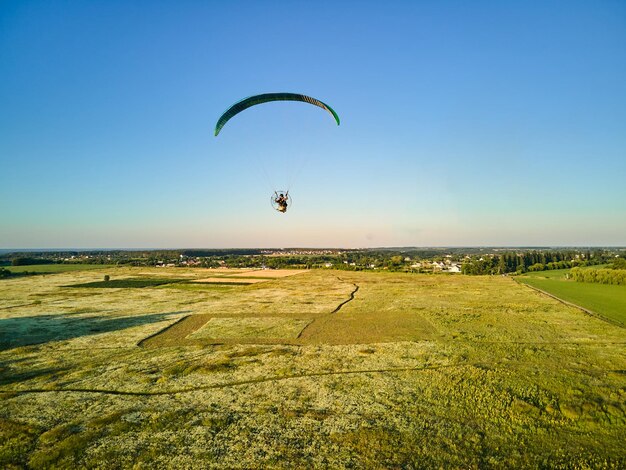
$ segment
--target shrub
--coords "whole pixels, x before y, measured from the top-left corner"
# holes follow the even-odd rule
[[[578,282],[598,283],[603,284],[622,285],[626,285],[626,269],[581,269],[577,267],[571,269],[571,278]]]
[[[613,261],[612,268],[615,269],[626,269],[626,259],[624,258],[617,258]]]

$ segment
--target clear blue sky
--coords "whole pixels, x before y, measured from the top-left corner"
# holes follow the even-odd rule
[[[8,0],[0,3],[0,247],[166,247],[536,245],[626,245],[626,1],[491,1],[227,2],[87,1],[83,2]],[[338,128],[323,110],[296,102],[261,105],[232,119],[216,139],[212,130],[219,115],[234,102],[248,95],[273,91],[308,93],[334,106],[343,121]],[[271,210],[270,191],[290,184],[295,204],[285,216]]]

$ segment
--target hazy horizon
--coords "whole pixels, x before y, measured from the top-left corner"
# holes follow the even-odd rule
[[[489,246],[485,245],[447,246],[379,246],[359,247],[337,246],[289,246],[281,247],[261,246],[239,247],[128,247],[69,247],[61,248],[57,247],[43,248],[0,248],[0,254],[15,252],[53,252],[76,251],[82,252],[99,251],[153,251],[200,250],[294,250],[302,249],[307,250],[429,250],[438,250],[487,249],[502,250],[511,249],[540,250],[563,249],[622,249],[626,250],[626,245],[537,245],[533,246],[517,245],[497,245]]]

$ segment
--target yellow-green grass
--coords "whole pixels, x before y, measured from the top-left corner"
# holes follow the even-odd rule
[[[276,317],[253,317],[241,318],[236,317],[232,318],[211,318],[199,329],[190,335],[189,338],[212,339],[268,339],[277,338],[282,339],[297,338],[299,334],[310,321],[306,320]]]
[[[516,278],[521,282],[549,293],[561,299],[582,307],[602,316],[626,326],[626,286],[579,282],[568,280],[563,277],[545,278],[534,276],[525,276]]]
[[[342,272],[322,270],[247,286],[228,286],[180,284],[139,289],[70,289],[63,285],[100,281],[105,271],[86,271],[10,279],[0,283],[0,467],[35,468],[479,468],[623,468],[626,458],[623,437],[626,433],[626,331],[503,277],[451,276]],[[121,268],[110,271],[113,279],[147,276],[198,279],[209,277],[208,270]],[[251,321],[254,329],[289,324],[298,320],[311,320],[298,337],[282,340],[250,338],[241,326]],[[232,337],[223,343],[184,339],[213,323]]]
[[[3,267],[14,273],[18,273],[29,272],[47,274],[89,270],[110,268],[112,267],[117,267],[113,265],[91,264],[43,264],[39,265],[9,266]]]

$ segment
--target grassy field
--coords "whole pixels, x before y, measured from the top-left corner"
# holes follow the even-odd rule
[[[558,270],[529,273],[515,278],[521,282],[530,286],[540,289],[566,301],[573,303],[620,324],[626,326],[626,286],[576,282],[565,278],[570,269]],[[584,269],[593,269],[592,266]]]
[[[623,438],[626,432],[626,330],[557,301],[505,277],[483,277],[364,273],[323,270],[282,277],[274,273],[264,282],[244,286],[191,283],[217,275],[215,270],[193,269],[106,268],[0,281],[0,467],[59,467],[242,468],[333,468],[498,467],[623,468],[626,462]],[[63,286],[101,281],[105,273],[116,279],[176,278],[190,282],[136,288],[71,288]]]
[[[56,273],[80,271],[98,269],[113,268],[116,266],[112,265],[90,264],[44,264],[42,265],[10,266],[3,267],[14,273],[18,273],[27,272],[51,274]]]
[[[570,273],[571,269],[564,269],[550,270],[530,272],[523,274],[523,277],[537,278],[556,279],[566,279],[568,274]],[[611,266],[608,264],[602,264],[598,265],[590,266],[579,268],[584,270],[593,269],[605,269]]]
[[[524,278],[545,279],[566,279],[566,275],[572,270],[568,269],[548,270],[544,271],[528,272],[523,275]],[[585,269],[590,269],[589,267]]]

